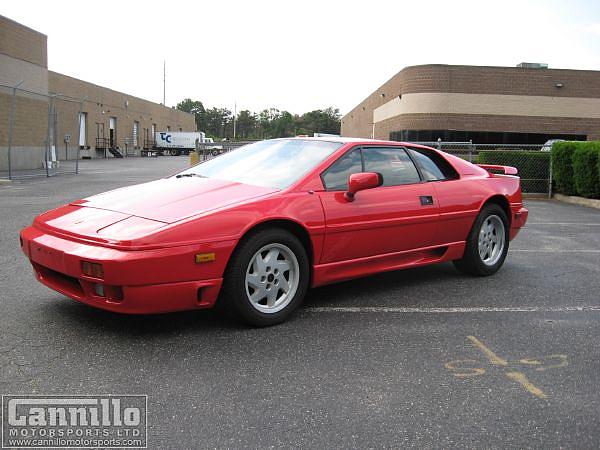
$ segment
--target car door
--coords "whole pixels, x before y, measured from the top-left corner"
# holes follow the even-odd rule
[[[447,160],[435,150],[424,148],[410,148],[406,149],[418,167],[422,177],[434,188],[436,200],[439,210],[439,216],[438,227],[433,244],[441,246],[456,242],[465,241],[475,218],[478,213],[478,207],[483,199],[483,193],[469,179],[460,179],[457,172]]]
[[[413,161],[404,148],[400,147],[373,146],[354,148],[341,157],[322,174],[322,178],[325,190],[319,193],[324,208],[326,223],[326,234],[320,263],[328,263],[416,249],[432,245],[439,211],[433,188],[429,183],[423,182]],[[380,187],[358,192],[353,201],[348,201],[344,195],[347,188],[347,179],[350,174],[360,172],[377,172],[382,175],[383,183]]]

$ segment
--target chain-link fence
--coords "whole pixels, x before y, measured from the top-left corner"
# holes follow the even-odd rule
[[[238,141],[234,142],[230,141],[220,141],[222,142],[206,143],[198,143],[196,150],[199,156],[199,161],[204,161],[238,148],[244,145],[254,142],[255,141]]]
[[[543,145],[525,144],[475,144],[471,142],[446,142],[436,141],[434,142],[415,142],[419,144],[436,148],[474,163],[512,166],[517,168],[521,181],[521,185],[523,193],[538,194],[547,194],[550,198],[552,194],[551,151],[542,151]]]
[[[79,136],[82,102],[74,99],[58,95],[44,94],[23,89],[19,85],[13,86],[0,85],[0,178],[18,179],[41,176],[52,176],[65,173],[78,173],[79,147]]]

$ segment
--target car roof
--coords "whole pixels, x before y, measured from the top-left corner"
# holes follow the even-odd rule
[[[279,138],[282,139],[303,140],[318,141],[335,142],[343,144],[367,144],[371,145],[375,144],[386,145],[409,146],[421,148],[431,148],[422,145],[406,142],[373,139],[352,137],[331,136],[309,137],[296,136],[298,137],[286,138]]]

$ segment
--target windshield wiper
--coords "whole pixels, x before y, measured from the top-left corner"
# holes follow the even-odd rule
[[[208,178],[205,176],[200,174],[194,173],[183,173],[185,174],[180,174],[176,175],[176,178],[189,177],[195,177]]]

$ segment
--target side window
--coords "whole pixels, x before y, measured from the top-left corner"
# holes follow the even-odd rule
[[[392,186],[417,183],[421,181],[417,170],[414,164],[404,149],[391,147],[381,147],[379,148],[363,148],[363,155],[365,168],[365,172],[379,172],[383,177],[383,186]]]
[[[433,151],[425,149],[409,149],[409,151],[419,167],[426,181],[434,181],[450,179],[454,179],[459,176],[449,163],[440,155]]]
[[[348,190],[348,177],[352,174],[362,172],[362,165],[360,149],[355,149],[346,154],[339,159],[323,174],[322,179],[326,190]]]

